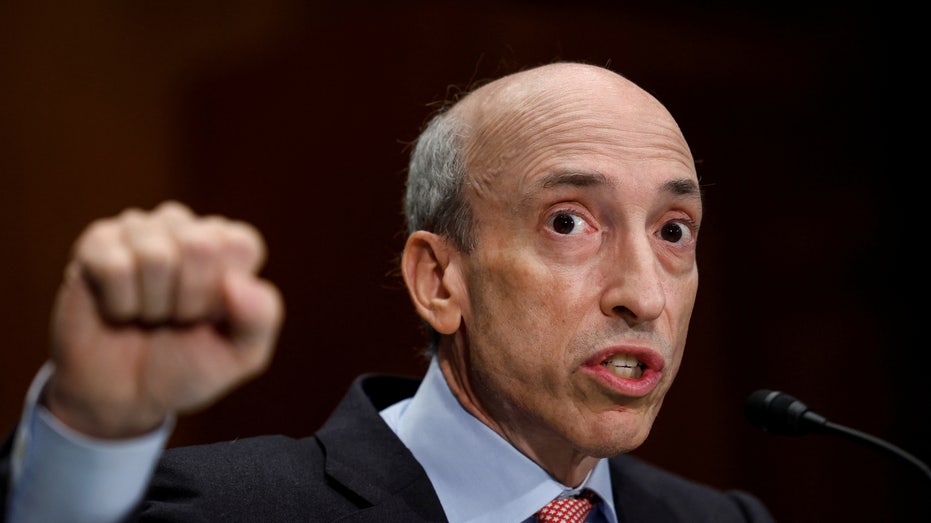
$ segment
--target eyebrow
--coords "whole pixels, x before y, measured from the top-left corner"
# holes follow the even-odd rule
[[[542,182],[542,188],[547,189],[561,186],[586,187],[603,185],[605,186],[611,184],[603,174],[596,172],[559,172],[545,177]]]
[[[669,192],[675,195],[684,196],[692,196],[700,199],[702,195],[702,192],[698,184],[694,180],[687,178],[678,179],[670,180],[664,183],[662,188],[664,192]]]
[[[612,184],[603,173],[595,172],[559,172],[545,177],[542,181],[542,188],[547,189],[562,186],[580,187],[607,186]],[[701,199],[702,192],[697,182],[689,178],[680,178],[665,182],[661,188],[662,192],[667,192],[677,196],[689,196]]]

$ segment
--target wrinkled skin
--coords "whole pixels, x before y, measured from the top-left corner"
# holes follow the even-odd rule
[[[445,378],[464,407],[566,485],[580,484],[599,458],[630,451],[644,442],[680,365],[698,285],[696,242],[703,209],[692,155],[675,121],[658,101],[627,80],[604,69],[577,64],[553,64],[500,79],[475,91],[450,110],[471,129],[464,139],[468,177],[466,193],[475,215],[475,249],[464,253],[442,238],[422,231],[413,234],[407,243],[405,277],[420,313],[443,337],[438,355]],[[619,354],[633,354],[645,367],[642,378],[627,379],[613,373],[602,363]]]

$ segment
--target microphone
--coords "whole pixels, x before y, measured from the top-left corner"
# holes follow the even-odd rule
[[[778,435],[799,436],[810,434],[832,434],[882,450],[904,460],[919,469],[931,481],[931,469],[915,456],[886,441],[857,430],[832,422],[811,410],[802,402],[791,396],[780,391],[762,389],[754,392],[747,399],[744,406],[744,413],[751,423],[769,433]]]

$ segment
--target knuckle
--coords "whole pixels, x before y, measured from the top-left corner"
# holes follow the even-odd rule
[[[136,222],[140,222],[145,220],[146,214],[143,210],[137,207],[130,207],[125,209],[117,216],[117,220],[125,223]]]
[[[172,243],[163,238],[151,237],[137,243],[136,248],[135,255],[142,267],[154,270],[170,270],[177,262],[177,254],[176,249]]]
[[[250,270],[254,270],[265,261],[266,253],[266,246],[263,238],[256,228],[246,222],[231,222],[226,230],[225,239],[225,249],[229,256],[233,265]]]
[[[155,212],[159,214],[165,214],[183,216],[188,216],[192,214],[192,212],[189,207],[176,200],[171,199],[163,202],[156,207]]]
[[[129,253],[122,245],[118,244],[109,243],[94,249],[92,253],[83,260],[83,264],[95,279],[104,280],[122,280],[130,278],[135,269],[135,261]]]
[[[181,251],[187,256],[209,256],[219,251],[221,243],[221,239],[215,230],[206,222],[197,222],[180,230],[177,238]]]

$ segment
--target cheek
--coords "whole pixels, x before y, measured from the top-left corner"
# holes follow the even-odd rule
[[[558,388],[557,383],[549,383],[557,374],[554,369],[565,368],[572,357],[569,349],[584,317],[582,305],[585,301],[579,295],[581,282],[542,264],[536,264],[518,256],[499,256],[471,274],[470,287],[471,317],[465,318],[470,337],[471,357],[475,366],[519,386]]]
[[[696,301],[698,286],[698,274],[697,267],[693,262],[689,268],[676,272],[665,272],[662,286],[666,299],[666,309],[675,316],[677,320],[687,322]]]
[[[667,290],[668,327],[671,337],[671,342],[675,351],[675,362],[677,367],[682,359],[697,291],[697,275],[693,274],[683,282]]]
[[[510,333],[518,337],[533,336],[536,320],[542,316],[553,295],[547,290],[549,286],[539,284],[541,275],[521,264],[516,260],[509,263],[506,258],[491,266],[483,267],[473,273],[469,286],[470,290],[470,303],[474,316],[473,324],[480,331],[471,333],[478,335],[496,333],[500,335]]]
[[[481,289],[473,301],[477,306],[482,305],[487,309],[494,309],[498,315],[509,314],[515,319],[520,319],[520,324],[535,323],[549,325],[569,322],[571,314],[569,305],[580,303],[587,278],[582,275],[579,267],[568,270],[519,253],[504,252],[489,260],[475,273],[470,284],[470,289]]]
[[[684,283],[678,286],[669,294],[673,300],[676,313],[676,318],[679,323],[679,333],[684,337],[689,325],[697,295],[698,281],[697,272],[694,272],[686,278]]]

